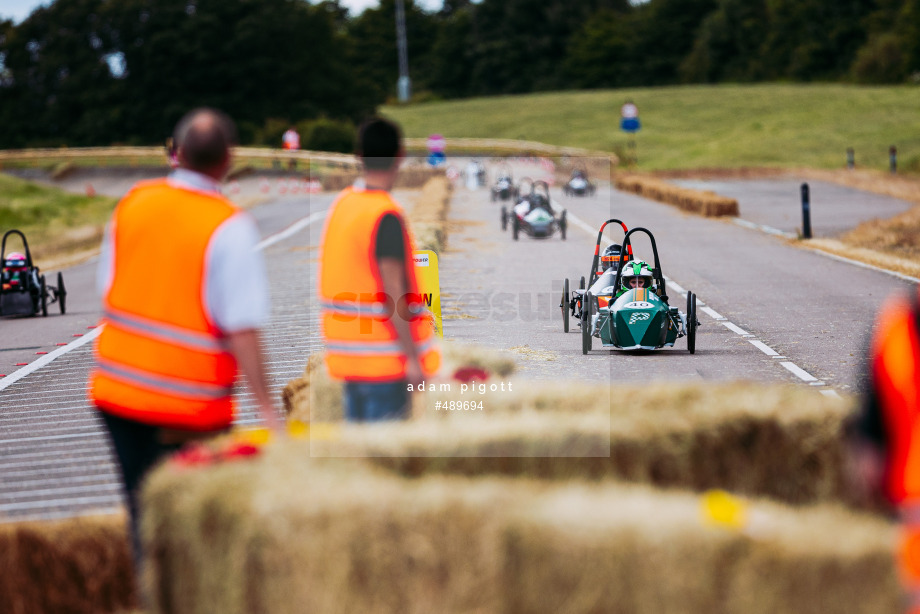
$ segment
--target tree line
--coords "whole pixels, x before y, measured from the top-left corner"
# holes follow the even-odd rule
[[[239,122],[241,143],[277,145],[287,126],[298,125],[306,147],[348,150],[356,121],[394,96],[398,72],[394,0],[382,0],[379,6],[354,17],[335,0],[312,4],[302,0],[56,0],[16,25],[0,21],[0,147],[161,143],[182,113],[195,106],[210,105],[226,111]],[[899,83],[920,81],[920,0],[581,0],[446,0],[442,10],[427,13],[411,0],[405,0],[409,61],[415,101],[556,90],[648,86],[690,83],[781,81],[849,81],[861,83]]]

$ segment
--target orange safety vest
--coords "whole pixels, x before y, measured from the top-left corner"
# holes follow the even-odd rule
[[[378,382],[400,381],[406,377],[406,358],[400,346],[391,317],[400,317],[395,311],[395,304],[402,297],[389,297],[385,295],[376,259],[376,239],[379,225],[386,214],[394,214],[402,220],[404,216],[402,210],[386,191],[348,188],[339,195],[328,215],[321,244],[319,275],[319,291],[322,313],[322,331],[326,344],[325,363],[332,378],[349,381]],[[430,314],[422,308],[413,262],[413,244],[403,222],[404,263],[407,283],[407,299],[412,316],[409,321],[410,332],[418,350],[421,364],[426,376],[436,372],[440,364],[440,353],[435,344],[433,324]]]
[[[888,449],[885,489],[890,500],[898,506],[902,523],[901,537],[898,552],[898,563],[908,603],[907,613],[920,614],[920,335],[920,315],[916,297],[912,300],[901,296],[888,301],[881,310],[872,341],[869,366],[873,384],[873,391],[882,410]]]
[[[90,378],[90,399],[99,409],[121,417],[161,427],[206,431],[228,428],[233,418],[232,388],[237,371],[237,362],[226,346],[221,332],[209,317],[204,302],[204,284],[208,264],[205,256],[214,231],[239,210],[221,196],[171,186],[165,179],[140,183],[119,202],[113,217],[114,278],[103,300],[105,325],[96,342],[96,366]]]

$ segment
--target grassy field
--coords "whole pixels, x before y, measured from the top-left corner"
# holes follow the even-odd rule
[[[764,84],[746,85],[692,86],[548,93],[383,107],[380,112],[401,122],[407,137],[425,137],[432,132],[452,137],[532,139],[551,144],[626,153],[626,135],[619,130],[619,108],[628,97],[638,105],[642,127],[637,137],[639,170],[746,166],[840,168],[846,164],[846,148],[854,147],[857,167],[888,169],[888,146],[898,146],[900,168],[920,172],[920,115],[917,111],[920,87],[864,87],[834,84]]]
[[[0,173],[0,233],[16,228],[25,234],[34,259],[40,264],[50,258],[97,246],[101,237],[102,230],[117,200],[109,197],[92,197],[70,194],[63,191],[29,182]],[[22,248],[18,238],[11,238],[7,246],[7,251],[18,251]]]

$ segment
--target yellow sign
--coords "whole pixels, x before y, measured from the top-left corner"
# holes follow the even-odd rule
[[[440,292],[438,268],[438,258],[436,252],[429,250],[415,250],[414,255],[414,260],[419,289],[427,308],[433,316],[435,330],[439,336],[443,338],[442,319],[440,299]]]

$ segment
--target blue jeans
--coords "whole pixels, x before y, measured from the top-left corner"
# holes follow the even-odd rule
[[[344,386],[344,394],[345,416],[346,420],[355,422],[396,420],[409,418],[409,395],[406,381],[396,382],[376,383],[346,382]]]

